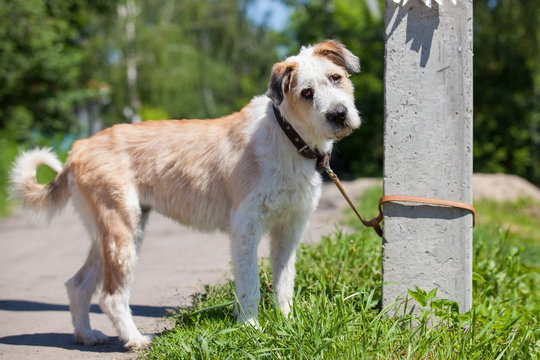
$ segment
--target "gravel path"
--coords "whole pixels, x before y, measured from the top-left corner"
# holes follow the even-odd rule
[[[136,353],[123,351],[112,325],[96,304],[95,297],[91,307],[91,322],[93,327],[112,337],[106,345],[87,347],[76,344],[73,337],[67,297],[63,283],[78,270],[84,261],[89,244],[86,233],[73,208],[69,206],[48,225],[37,225],[19,215],[0,221],[0,359],[136,359]],[[222,282],[229,276],[231,270],[228,237],[222,234],[203,234],[179,225],[155,213],[150,218],[136,271],[131,301],[131,306],[137,326],[145,333],[157,332],[173,325],[160,318],[171,308],[190,305],[190,295],[203,291],[204,285]],[[309,228],[304,237],[304,242],[316,242],[322,235],[331,233],[346,204],[332,184],[325,184],[321,204],[311,218]],[[367,188],[380,181],[369,179],[362,179],[345,185],[351,197],[357,197]],[[259,248],[259,253],[262,257],[268,254],[267,240],[263,239]]]

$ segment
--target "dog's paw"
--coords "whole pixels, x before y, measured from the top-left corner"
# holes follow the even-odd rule
[[[139,335],[128,340],[124,346],[127,349],[133,350],[134,349],[142,349],[150,347],[151,344],[154,337],[154,335]]]
[[[82,332],[77,332],[74,334],[77,342],[86,346],[98,345],[105,343],[109,339],[108,336],[97,330],[90,329]]]
[[[262,328],[257,318],[251,317],[247,319],[238,319],[238,321],[242,326],[247,327],[251,327],[258,330],[261,330]]]

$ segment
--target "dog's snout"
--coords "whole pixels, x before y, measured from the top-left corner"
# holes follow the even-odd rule
[[[331,111],[327,112],[326,117],[328,121],[335,123],[340,125],[344,123],[347,117],[348,110],[347,109],[344,105],[340,104],[333,108]]]

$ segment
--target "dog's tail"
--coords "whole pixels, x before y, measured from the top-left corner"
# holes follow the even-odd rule
[[[49,149],[34,149],[20,154],[15,161],[14,166],[11,172],[11,194],[13,198],[19,199],[22,203],[23,208],[30,211],[32,215],[39,215],[46,214],[49,220],[59,210],[64,207],[71,194],[68,185],[68,171],[62,171],[62,165],[55,154]],[[42,165],[46,165],[58,173],[55,179],[48,184],[39,184],[36,177],[37,168]]]

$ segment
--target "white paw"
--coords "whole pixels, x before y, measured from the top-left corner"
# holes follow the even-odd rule
[[[139,349],[148,348],[151,344],[154,337],[154,335],[139,335],[128,340],[124,346],[125,348],[130,349]]]
[[[242,326],[247,327],[252,327],[258,330],[261,330],[262,328],[257,318],[251,317],[247,319],[245,318],[238,318],[238,321]]]
[[[86,346],[98,345],[104,343],[108,340],[108,336],[97,330],[90,329],[88,330],[79,332],[75,332],[74,336],[77,342]]]
[[[285,301],[283,302],[279,302],[279,308],[284,316],[286,317],[288,316],[290,312],[291,306],[289,301]]]

